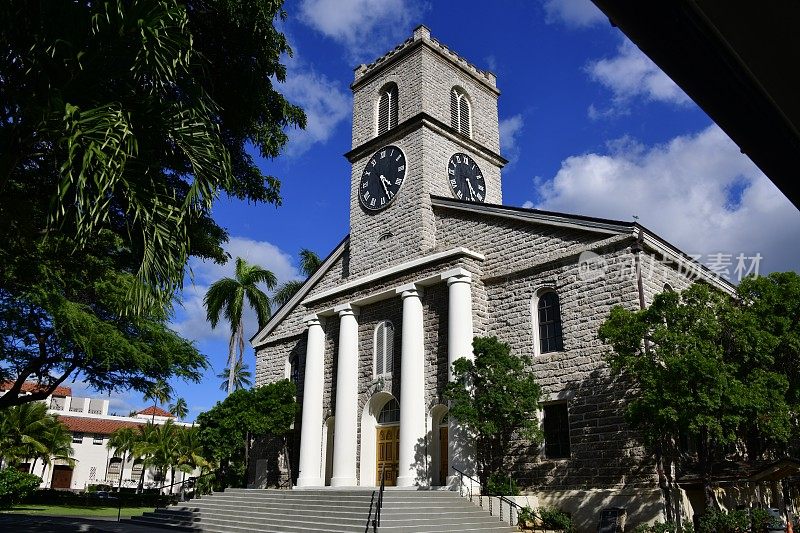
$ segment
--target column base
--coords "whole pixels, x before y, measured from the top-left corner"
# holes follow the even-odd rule
[[[321,478],[298,478],[296,486],[293,488],[306,488],[310,487],[317,488],[326,486]]]
[[[355,487],[359,485],[355,477],[333,477],[331,480],[331,487]]]
[[[416,476],[398,476],[396,479],[396,487],[411,487],[418,486],[419,484]]]

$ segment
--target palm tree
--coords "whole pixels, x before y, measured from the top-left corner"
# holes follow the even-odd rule
[[[169,401],[172,393],[172,389],[168,383],[162,380],[158,380],[150,385],[150,386],[143,396],[146,401],[153,400],[154,402],[152,417],[151,422],[154,422],[155,412],[159,403],[165,403]]]
[[[217,377],[223,380],[220,385],[220,390],[228,392],[232,392],[252,386],[252,374],[249,370],[248,365],[239,361],[235,364],[234,373],[234,387],[233,391],[228,390],[230,373],[229,368],[225,368],[221,373],[217,374]]]
[[[178,463],[179,452],[178,441],[178,429],[172,420],[167,420],[164,424],[154,425],[146,432],[147,437],[146,441],[141,445],[140,450],[146,456],[145,465],[155,467],[158,471],[162,480],[166,480],[167,469],[171,471],[170,483],[174,483],[175,469]]]
[[[272,272],[257,265],[248,264],[244,259],[237,257],[236,261],[234,278],[223,278],[213,283],[208,290],[204,298],[208,320],[215,329],[222,314],[230,324],[231,330],[227,368],[229,369],[228,386],[228,394],[234,390],[234,374],[236,363],[243,360],[245,338],[244,337],[243,310],[245,296],[251,307],[255,309],[258,319],[258,328],[262,328],[270,318],[271,312],[268,296],[257,285],[262,282],[270,291],[276,286],[276,278]]]
[[[184,419],[188,413],[187,401],[183,398],[178,398],[174,404],[169,404],[169,412],[173,415],[180,420]]]
[[[55,417],[51,415],[47,417],[49,421],[43,435],[42,442],[47,448],[46,453],[42,454],[35,458],[31,470],[33,474],[36,463],[39,458],[43,459],[42,475],[39,477],[44,477],[46,467],[54,461],[62,461],[67,463],[70,467],[75,467],[75,460],[73,459],[74,451],[72,447],[72,434],[64,424]]]
[[[278,307],[283,306],[302,286],[305,280],[292,280],[284,283],[278,287],[272,298],[272,302]],[[303,275],[307,278],[314,274],[322,264],[322,260],[313,252],[307,249],[301,249],[300,254],[300,268]]]
[[[178,468],[183,474],[182,481],[185,481],[186,473],[191,472],[199,468],[202,472],[212,466],[210,462],[202,455],[203,448],[199,438],[199,428],[191,427],[178,432],[178,451],[177,460]],[[181,496],[183,500],[185,490],[185,483],[181,484]]]
[[[40,457],[48,453],[47,440],[47,433],[48,429],[55,419],[53,415],[48,415],[46,405],[41,402],[30,402],[0,410],[0,452],[2,456],[0,460],[14,465],[25,459]]]
[[[111,435],[107,444],[107,448],[123,455],[118,484],[118,493],[121,489],[125,465],[128,459],[129,452],[133,458],[138,458],[133,455],[134,449],[137,445],[139,434],[131,428],[120,428]]]

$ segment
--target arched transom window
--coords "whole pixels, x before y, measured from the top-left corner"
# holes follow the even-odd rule
[[[563,351],[562,329],[558,294],[554,291],[550,290],[541,294],[538,299],[537,310],[539,341],[540,353],[559,351]]]
[[[454,87],[451,91],[451,126],[464,136],[471,137],[471,109],[470,104],[465,92],[458,87]]]
[[[375,330],[374,341],[374,373],[375,377],[391,374],[393,365],[394,330],[391,321],[382,321],[377,326]]]
[[[387,83],[381,90],[378,104],[377,123],[377,134],[380,135],[397,126],[398,118],[398,89],[396,83]]]
[[[381,410],[378,417],[378,424],[387,424],[398,423],[400,420],[399,416],[400,412],[400,407],[398,401],[392,397]]]

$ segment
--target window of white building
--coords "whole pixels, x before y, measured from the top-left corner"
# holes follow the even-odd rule
[[[375,329],[374,338],[374,375],[376,378],[382,376],[391,375],[393,367],[394,329],[392,323],[387,320],[379,323]]]

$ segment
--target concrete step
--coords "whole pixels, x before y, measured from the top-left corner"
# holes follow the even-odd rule
[[[131,519],[131,523],[175,530],[225,533],[363,533],[367,528],[372,506],[373,518],[378,497],[373,489],[315,490],[230,489],[203,498],[182,503]],[[421,491],[387,490],[384,494],[380,532],[385,533],[508,533],[516,530],[479,507],[450,491]]]

